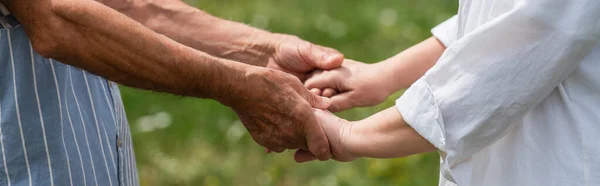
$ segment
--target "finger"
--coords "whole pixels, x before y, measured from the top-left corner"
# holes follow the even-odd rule
[[[306,77],[306,79],[309,79],[313,77],[318,76],[324,72],[324,71],[320,69],[317,69],[313,71],[312,72],[307,74]]]
[[[308,151],[302,150],[303,149],[298,149],[294,154],[294,160],[298,163],[303,163],[315,160],[317,159],[313,154]]]
[[[287,149],[295,149],[299,148],[299,145],[285,137],[286,136],[285,132],[279,131],[272,131],[271,134],[263,136],[264,142],[269,146],[264,146],[270,149],[272,151],[279,153],[284,151]]]
[[[297,94],[301,96],[311,107],[316,108],[323,109],[327,109],[331,104],[330,100],[327,98],[316,95],[303,86],[301,82],[296,78],[290,81],[292,81],[289,85],[295,90]]]
[[[260,135],[255,132],[250,132],[251,136],[257,143],[265,148],[266,153],[276,152],[279,153],[284,151],[287,149],[296,149],[300,147],[296,144],[294,144],[287,140],[284,140],[282,137],[270,135]]]
[[[334,73],[322,73],[317,75],[313,75],[312,77],[307,79],[304,83],[304,87],[308,89],[319,88],[317,89],[334,88],[338,88],[338,84],[339,85],[341,80],[340,80],[339,76],[335,76]]]
[[[300,96],[310,104],[312,108],[326,109],[331,105],[331,101],[327,98],[316,95],[307,89],[303,87],[297,89],[299,89],[300,90],[296,90]]]
[[[280,147],[286,149],[296,149],[300,148],[299,144],[292,142],[289,140],[284,140],[284,138],[280,137],[279,137],[281,141],[280,142],[279,148]]]
[[[283,148],[273,148],[275,149],[270,149],[273,151],[277,153],[280,153],[285,151],[287,149]]]
[[[322,127],[313,113],[309,119],[305,126],[306,130],[305,134],[307,142],[308,150],[318,159],[322,161],[329,160],[332,156],[329,141]]]
[[[331,104],[328,110],[332,112],[338,112],[353,108],[355,104],[354,103],[354,102],[350,97],[351,92],[343,92],[345,93],[338,94],[331,97]]]
[[[313,108],[324,109],[325,109],[329,108],[331,104],[331,100],[328,98],[315,95],[314,94],[310,94],[310,100],[307,100]]]
[[[335,68],[340,67],[344,59],[344,56],[338,51],[334,49],[311,44],[307,54],[304,56],[310,61],[306,61],[314,67],[320,69],[331,69]]]
[[[338,93],[337,92],[335,89],[331,88],[327,88],[322,91],[322,95],[321,96],[330,98]]]
[[[303,81],[306,80],[306,77],[308,74],[304,72],[294,71],[296,70],[291,70],[287,68],[283,67],[277,63],[269,63],[264,67],[268,68],[278,70],[292,75],[295,76],[299,79]]]
[[[322,94],[320,93],[322,93],[321,89],[315,88],[309,90],[314,94],[318,96],[322,96]]]
[[[274,152],[279,153],[283,152],[288,149],[296,149],[300,147],[298,145],[290,144],[286,142],[270,142],[269,141],[268,146],[263,146],[267,148],[266,152],[269,153],[270,153]]]

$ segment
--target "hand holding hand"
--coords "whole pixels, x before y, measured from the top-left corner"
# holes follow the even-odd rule
[[[349,150],[349,146],[348,142],[351,137],[351,134],[353,123],[338,117],[331,113],[330,112],[318,109],[313,109],[314,112],[320,124],[323,128],[327,136],[331,149],[333,157],[332,158],[337,161],[346,162],[352,161],[358,157]],[[312,153],[302,150],[297,150],[294,156],[295,160],[300,163],[311,161],[316,159]]]
[[[331,157],[329,144],[321,127],[316,120],[311,107],[325,109],[330,106],[329,99],[324,100],[320,97],[311,93],[301,85],[301,81],[304,81],[309,73],[316,69],[331,69],[339,67],[343,61],[343,55],[334,49],[318,46],[294,36],[279,34],[275,34],[269,48],[273,50],[268,57],[268,61],[264,66],[276,70],[261,69],[247,72],[247,89],[243,89],[239,99],[233,102],[232,107],[250,132],[254,140],[272,151],[281,152],[287,149],[302,149],[307,150],[316,155],[321,160],[326,160]]]
[[[241,89],[234,90],[229,93],[238,96],[231,96],[225,104],[231,107],[238,115],[242,122],[249,131],[253,139],[261,145],[278,152],[282,152],[286,149],[305,149],[316,155],[320,160],[326,160],[331,157],[329,144],[322,128],[319,124],[312,110],[313,107],[324,109],[329,107],[330,103],[328,99],[313,94],[304,87],[298,78],[280,71],[259,67],[250,67],[246,72],[244,83],[234,82],[240,85]]]
[[[394,106],[362,120],[351,122],[341,119],[330,113],[323,111],[315,110],[315,113],[329,140],[333,156],[333,159],[340,161],[350,161],[358,157],[383,158],[393,158],[409,156],[416,154],[435,151],[436,147],[412,128],[403,118],[399,111]],[[294,157],[297,162],[305,162],[315,160],[311,153],[305,151],[299,150]]]
[[[369,106],[373,106],[382,102],[396,90],[389,82],[384,82],[391,77],[382,76],[380,71],[383,67],[377,64],[368,64],[346,59],[341,67],[331,70],[317,70],[305,81],[305,87],[309,89],[315,94],[330,97],[332,101],[332,106],[328,109],[334,112],[341,111],[355,107]]]
[[[276,34],[271,46],[275,50],[270,57],[265,67],[274,69],[288,73],[297,77],[298,79],[278,82],[284,84],[297,85],[299,79],[303,82],[309,74],[316,69],[332,69],[340,67],[345,57],[335,49],[319,46],[303,40],[295,36],[282,34]],[[281,146],[282,142],[275,142],[281,145],[262,145],[267,147],[267,152],[273,151],[282,152],[285,148],[292,149],[300,147],[311,152],[319,154],[318,157],[322,160],[329,159],[330,154],[328,143],[322,131],[318,131],[320,127],[314,120],[314,115],[310,114],[306,114],[306,107],[302,107],[294,106],[298,108],[288,109],[287,113],[295,116],[309,118],[305,120],[301,124],[308,128],[305,133],[308,145],[303,145],[297,146],[291,145]],[[296,90],[309,102],[311,107],[324,109],[330,106],[330,101],[326,105],[315,105],[311,99],[322,99],[318,96],[306,95],[308,92],[305,88],[295,86]],[[285,95],[276,95],[278,92],[266,92],[262,95],[271,95],[275,97],[285,97]],[[272,102],[280,107],[284,107],[286,100],[282,100],[279,102]],[[258,141],[267,141],[265,140],[256,139],[260,137],[255,137],[256,142],[262,143]],[[327,144],[327,151],[323,150]],[[296,126],[301,129],[304,126]],[[281,132],[285,133],[283,127]],[[311,134],[313,131],[318,133]],[[293,132],[291,129],[288,133]],[[251,124],[245,126],[251,126]]]
[[[266,65],[266,67],[286,72],[296,76],[302,81],[304,81],[309,73],[316,69],[324,69],[326,70],[340,67],[344,60],[344,56],[336,50],[331,48],[316,45],[301,39],[295,36],[287,35],[277,35],[274,44],[275,51]]]

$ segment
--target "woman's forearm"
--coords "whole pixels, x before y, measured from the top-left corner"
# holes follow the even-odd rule
[[[389,74],[386,76],[379,76],[382,77],[387,77],[387,84],[393,85],[394,92],[408,87],[422,76],[436,63],[446,49],[444,45],[435,37],[431,37],[413,46],[394,56],[376,64],[376,65],[380,66],[380,74]]]
[[[395,158],[433,151],[437,149],[405,122],[396,107],[392,107],[363,120],[353,122],[350,131],[344,138],[342,143],[347,151],[359,157],[382,158]]]

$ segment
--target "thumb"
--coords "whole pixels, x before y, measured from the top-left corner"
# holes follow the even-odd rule
[[[312,154],[318,159],[322,161],[330,159],[332,155],[331,152],[329,141],[325,132],[320,124],[318,119],[315,114],[305,119],[308,121],[305,125],[305,135],[308,148],[308,151]],[[313,113],[316,110],[320,109],[313,109]]]
[[[325,97],[318,96],[312,93],[308,96],[313,97],[309,100],[307,100],[309,103],[313,108],[322,109],[328,109],[331,105],[332,103],[330,99]]]
[[[332,69],[340,67],[343,61],[344,61],[344,57],[341,53],[334,49],[311,44],[311,45],[308,56],[307,55],[305,59],[307,59],[309,64],[310,64],[314,67],[320,69]]]
[[[305,150],[299,149],[294,153],[294,160],[298,163],[302,163],[312,161],[318,159],[310,152]]]
[[[319,127],[323,127],[324,130],[326,128],[325,127],[329,128],[333,127],[331,126],[332,120],[331,122],[332,118],[335,118],[333,114],[327,111],[322,110],[318,109],[313,109],[313,111],[317,120],[320,125]],[[295,152],[294,156],[294,160],[299,163],[309,162],[310,161],[317,160],[318,158],[310,151],[305,150],[301,149],[299,149]],[[330,138],[329,137],[327,133],[327,131],[323,131],[325,134],[326,139]],[[306,134],[310,135],[311,133]],[[330,141],[327,142],[330,143]]]

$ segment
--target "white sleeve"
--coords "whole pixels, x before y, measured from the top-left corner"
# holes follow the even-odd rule
[[[578,67],[580,63],[598,43],[600,36],[600,0],[524,0],[511,11],[500,16],[476,29],[453,43],[445,52],[435,66],[409,88],[396,102],[397,108],[408,124],[446,155],[444,162],[450,167],[488,146],[504,136],[517,120],[521,119],[526,111],[540,103],[571,73]]]
[[[457,27],[458,23],[457,21],[457,17],[456,15],[441,23],[432,29],[431,28],[431,32],[446,48],[456,41],[457,35]]]

